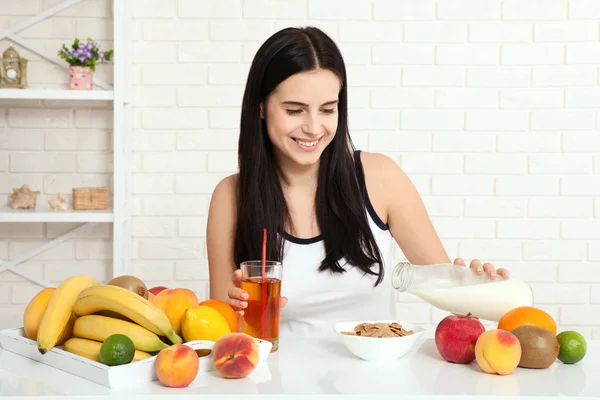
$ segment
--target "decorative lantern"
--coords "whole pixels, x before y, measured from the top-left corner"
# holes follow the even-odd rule
[[[25,88],[28,86],[26,77],[27,71],[27,64],[28,60],[20,56],[11,43],[9,47],[4,52],[2,55],[0,73],[0,88]]]

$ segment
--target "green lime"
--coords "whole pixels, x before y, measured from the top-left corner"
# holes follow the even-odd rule
[[[100,349],[100,359],[102,363],[109,366],[113,366],[127,364],[133,360],[135,353],[135,347],[133,341],[128,336],[121,334],[113,334],[105,340]]]
[[[575,364],[584,358],[587,350],[587,345],[583,336],[579,333],[575,331],[565,331],[558,334],[557,338],[559,346],[559,353],[557,358],[565,364]]]

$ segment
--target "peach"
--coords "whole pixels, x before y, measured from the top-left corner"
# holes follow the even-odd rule
[[[164,311],[170,321],[173,328],[178,335],[181,335],[181,322],[187,309],[198,305],[198,300],[197,295],[191,290],[184,288],[176,288],[174,289],[166,289],[157,294],[154,300],[154,304],[155,304]]]
[[[520,361],[522,351],[520,343],[517,337],[510,332],[502,329],[494,329],[482,333],[477,340],[475,348],[476,361],[480,368],[486,373],[502,375],[509,375],[516,369]]]
[[[184,344],[176,344],[161,350],[158,354],[155,361],[155,371],[158,379],[164,386],[171,387],[186,387],[196,378],[199,368],[199,359],[195,350]]]
[[[28,304],[24,312],[23,319],[23,324],[25,335],[32,340],[37,340],[37,333],[39,325],[49,302],[51,296],[55,290],[55,288],[44,288],[33,297]]]
[[[256,368],[259,358],[259,350],[257,342],[251,336],[244,333],[230,333],[218,339],[215,344],[213,350],[213,364],[218,373],[225,378],[242,378],[248,375]]]
[[[37,340],[37,333],[42,318],[47,308],[51,296],[56,289],[57,288],[44,288],[32,298],[26,307],[23,317],[23,326],[26,337],[32,340]],[[75,320],[74,314],[72,314],[56,345],[62,344],[72,336],[72,332]]]

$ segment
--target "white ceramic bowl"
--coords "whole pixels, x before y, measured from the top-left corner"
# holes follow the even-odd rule
[[[413,348],[421,343],[421,339],[425,329],[407,321],[401,320],[389,320],[367,321],[358,321],[340,322],[335,325],[334,329],[338,337],[345,347],[353,354],[366,361],[375,362],[386,362],[393,361],[408,354]],[[364,323],[391,323],[395,322],[399,324],[406,330],[413,330],[413,334],[401,337],[383,338],[377,338],[356,336],[343,334],[341,332],[352,332],[357,324]]]

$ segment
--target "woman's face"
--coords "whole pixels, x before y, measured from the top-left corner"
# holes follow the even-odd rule
[[[276,156],[280,162],[293,163],[306,166],[317,163],[323,151],[332,141],[336,133],[338,122],[338,95],[340,91],[340,80],[334,73],[328,70],[319,69],[314,71],[299,73],[291,76],[279,84],[261,107],[261,113],[265,121],[269,137],[273,145]]]

